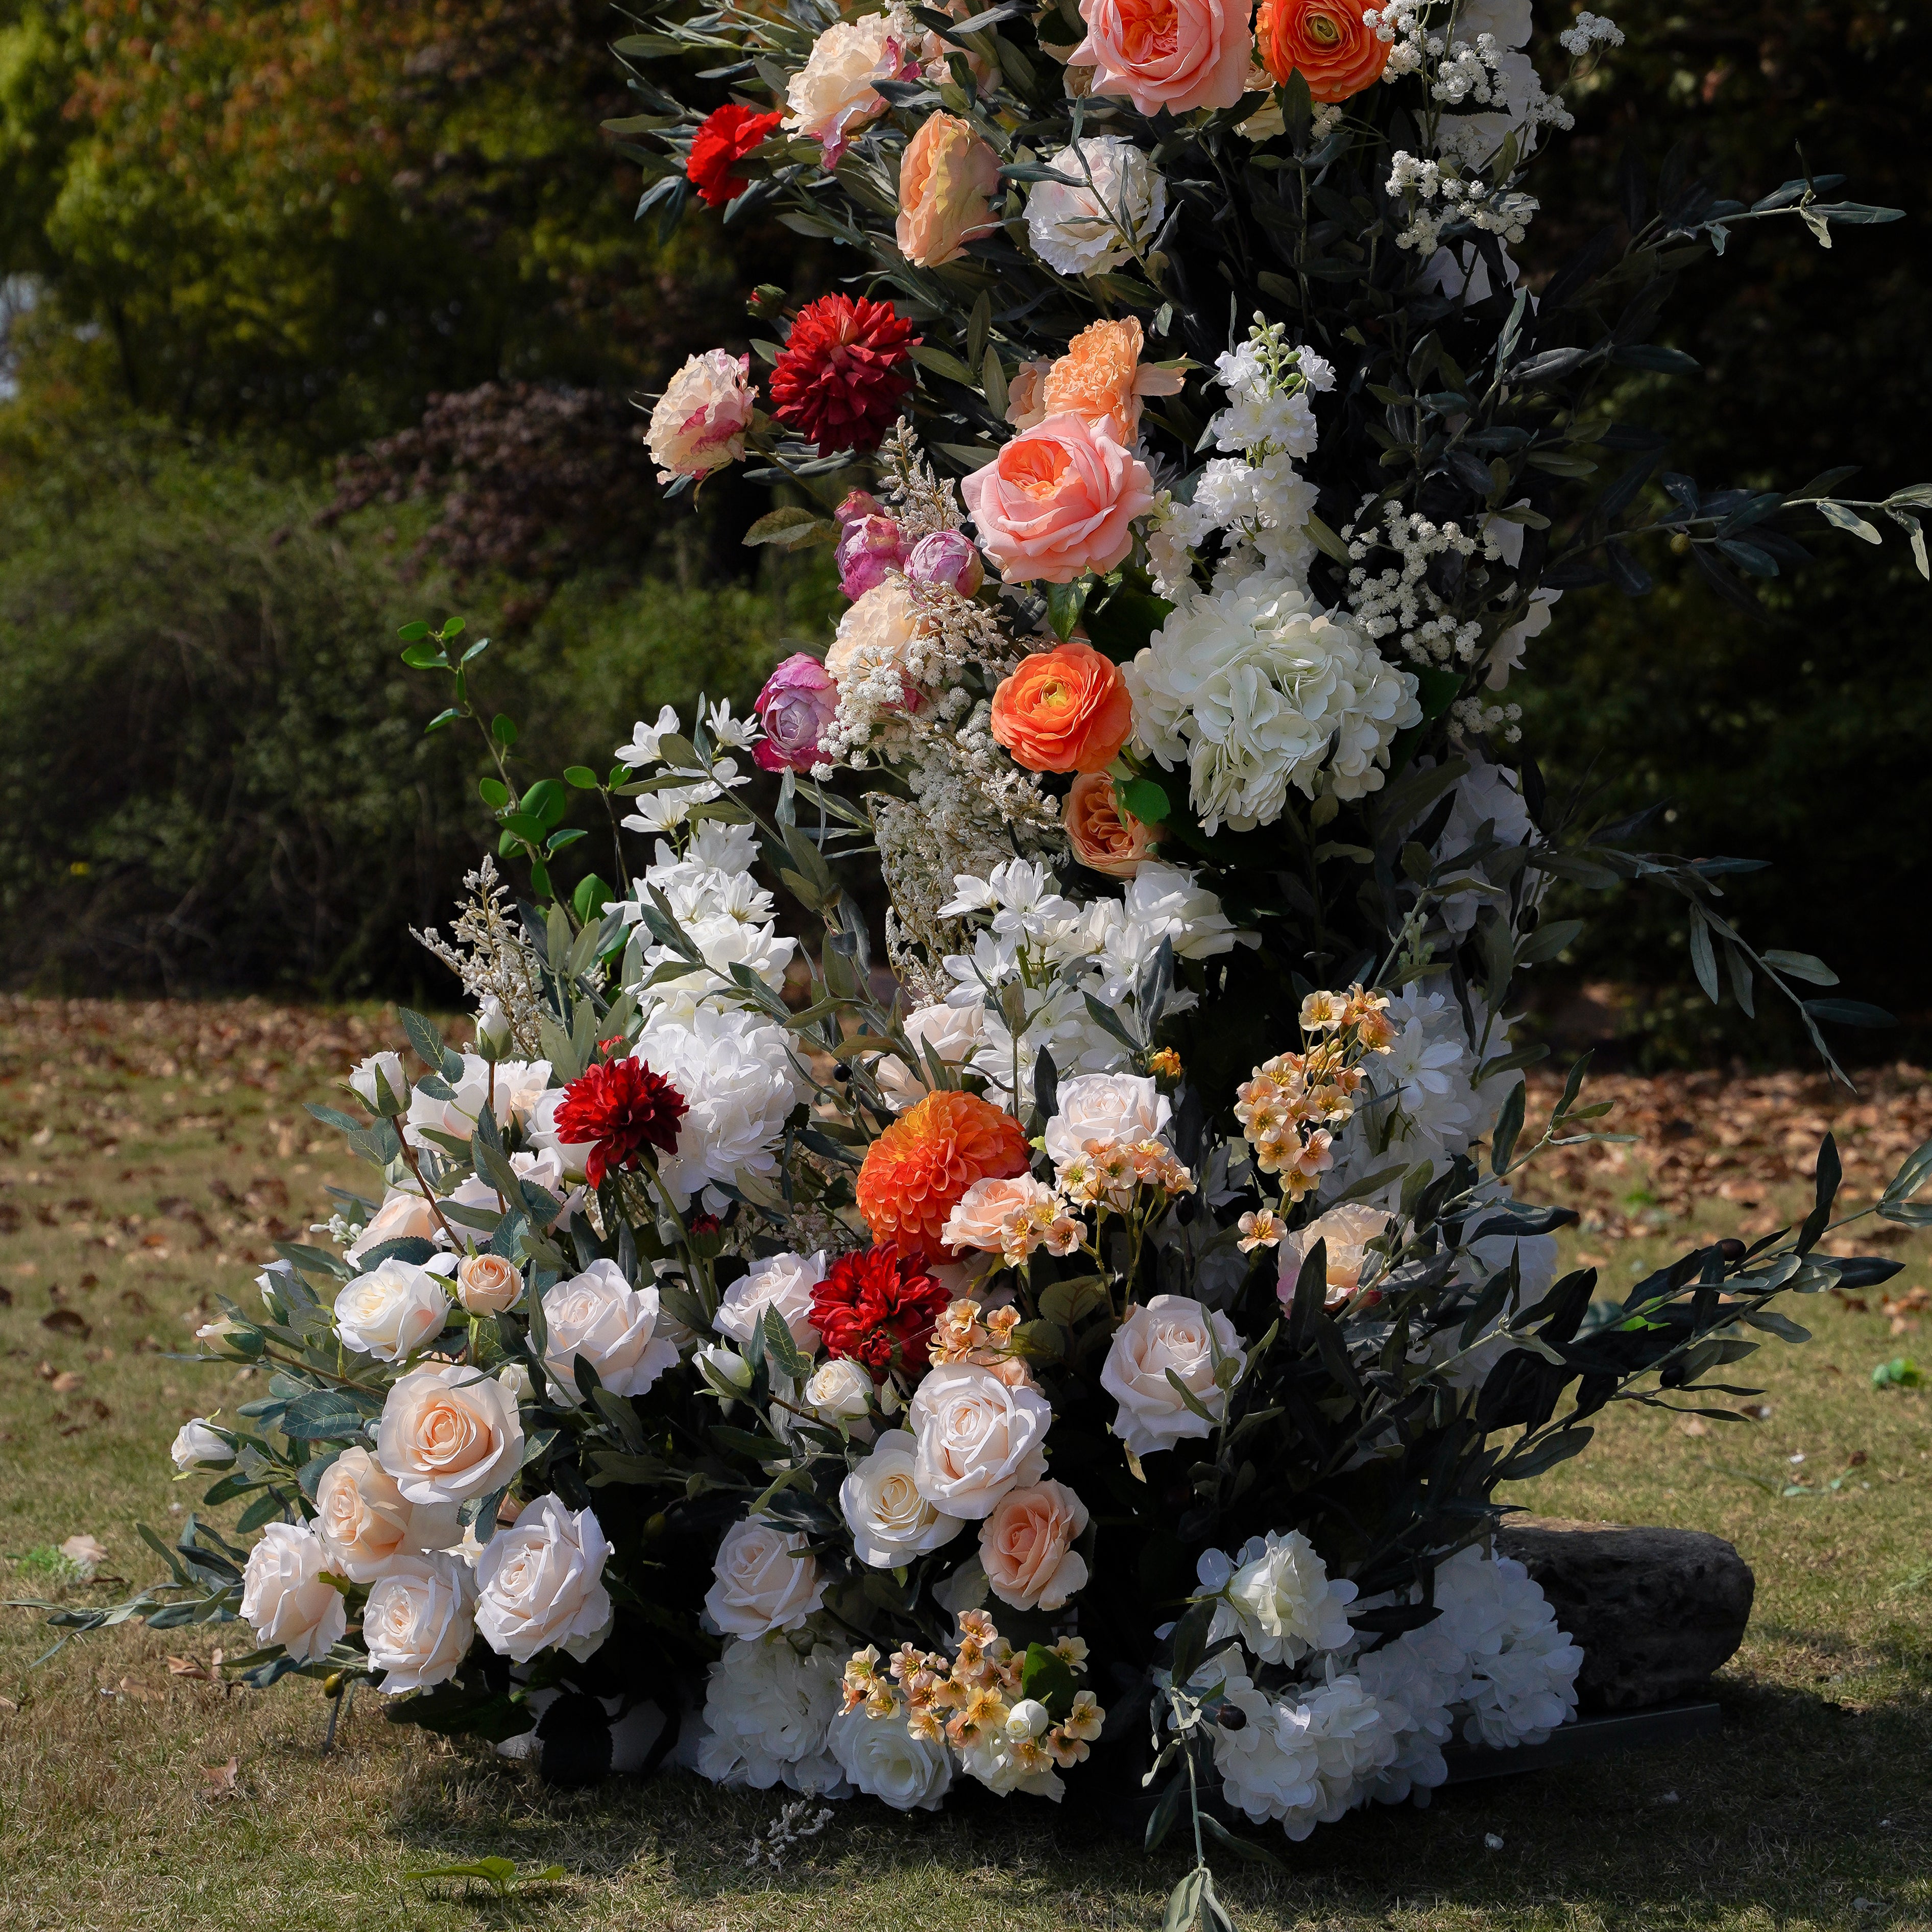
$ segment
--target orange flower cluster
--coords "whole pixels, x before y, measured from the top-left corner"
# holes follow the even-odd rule
[[[952,1302],[938,1321],[928,1346],[930,1358],[934,1366],[963,1362],[1000,1370],[1014,1359],[1011,1337],[1022,1317],[1018,1306],[1010,1306],[988,1312],[974,1300],[963,1297]]]
[[[1028,1171],[1030,1152],[1024,1131],[1012,1117],[978,1096],[944,1089],[928,1096],[893,1123],[869,1148],[855,1187],[858,1205],[878,1244],[893,1245],[928,1262],[955,1258],[943,1235],[949,1216],[974,1184],[985,1178],[1012,1178]]]
[[[1235,1113],[1263,1173],[1279,1174],[1285,1198],[1297,1203],[1312,1192],[1333,1162],[1333,1130],[1352,1119],[1364,1076],[1358,1063],[1369,1054],[1390,1052],[1396,1031],[1387,1017],[1388,998],[1357,986],[1345,994],[1312,992],[1304,1000],[1299,1018],[1302,1032],[1313,1042],[1305,1052],[1277,1055],[1253,1070],[1252,1078],[1238,1088]],[[1278,1240],[1271,1215],[1267,1226],[1243,1221],[1244,1248]]]
[[[1196,1184],[1190,1172],[1163,1140],[1150,1138],[1135,1142],[1094,1139],[1084,1143],[1082,1151],[1060,1171],[1060,1182],[1069,1199],[1081,1205],[1105,1205],[1124,1214],[1132,1207],[1137,1189],[1148,1189],[1171,1198],[1194,1192]]]

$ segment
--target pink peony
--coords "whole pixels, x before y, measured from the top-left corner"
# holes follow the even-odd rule
[[[659,482],[668,484],[680,476],[700,478],[743,457],[745,435],[755,409],[755,397],[748,378],[749,358],[715,350],[690,357],[672,379],[653,410],[646,440],[651,454],[660,465]]]
[[[904,566],[907,578],[916,590],[942,588],[953,590],[963,597],[970,598],[979,590],[984,578],[984,566],[977,550],[964,533],[956,529],[932,531],[914,546]]]
[[[1008,582],[1075,582],[1088,572],[1109,571],[1128,556],[1133,545],[1132,520],[1151,509],[1155,499],[1149,471],[1108,430],[1075,413],[1052,416],[1006,442],[994,461],[965,478],[960,487],[985,548]]]
[[[902,569],[907,560],[899,525],[884,514],[869,514],[844,522],[835,554],[843,595],[854,602],[879,584],[890,571]]]
[[[776,772],[788,768],[807,772],[820,761],[820,742],[838,710],[838,694],[836,683],[819,660],[800,652],[789,657],[775,668],[755,701],[754,711],[766,735],[754,748],[754,756],[760,769]]]
[[[1126,95],[1139,112],[1152,116],[1165,108],[1177,116],[1202,107],[1222,109],[1233,106],[1243,96],[1253,48],[1246,0],[1082,0],[1079,11],[1088,27],[1087,36],[1068,58],[1068,65],[1093,67],[1093,92]]]

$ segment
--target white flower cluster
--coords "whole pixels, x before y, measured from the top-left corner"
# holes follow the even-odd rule
[[[808,1796],[847,1796],[850,1788],[827,1746],[827,1732],[842,1708],[842,1681],[845,1652],[808,1630],[728,1640],[719,1660],[711,1665],[694,1768],[713,1784],[764,1790],[781,1783]]]
[[[1390,196],[1402,197],[1408,221],[1396,237],[1398,248],[1432,255],[1439,245],[1443,230],[1458,224],[1499,236],[1509,242],[1521,243],[1540,205],[1534,197],[1519,190],[1496,189],[1476,174],[1463,174],[1455,160],[1424,158],[1398,149],[1384,187]]]
[[[1341,534],[1351,555],[1348,599],[1352,622],[1369,638],[1377,641],[1393,638],[1404,655],[1420,665],[1472,662],[1481,642],[1481,626],[1473,619],[1460,622],[1426,580],[1433,559],[1452,554],[1471,558],[1479,548],[1478,541],[1452,521],[1438,525],[1422,515],[1390,507],[1377,523],[1344,525]],[[1372,574],[1367,562],[1378,549],[1393,550],[1400,562]],[[1365,509],[1376,500],[1368,496],[1362,503]]]
[[[1600,44],[1609,48],[1623,45],[1625,38],[1622,31],[1610,20],[1586,10],[1580,12],[1573,26],[1558,35],[1559,44],[1574,56],[1580,58],[1586,55],[1592,44]]]

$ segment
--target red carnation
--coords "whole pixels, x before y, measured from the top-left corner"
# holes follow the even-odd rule
[[[824,1338],[829,1356],[856,1360],[868,1368],[878,1382],[895,1368],[920,1372],[927,1364],[927,1347],[938,1317],[949,1304],[950,1294],[916,1258],[887,1245],[842,1254],[832,1264],[824,1281],[813,1289],[809,1319]]]
[[[554,1116],[554,1128],[560,1142],[569,1145],[594,1144],[586,1163],[587,1177],[594,1188],[611,1172],[635,1168],[646,1145],[670,1154],[676,1150],[680,1123],[688,1108],[684,1098],[669,1082],[638,1060],[626,1058],[593,1065],[566,1086]]]
[[[768,382],[775,417],[825,452],[874,450],[898,415],[900,400],[914,386],[908,350],[921,340],[886,303],[836,295],[824,296],[801,310]]]
[[[734,102],[718,108],[706,118],[693,137],[686,172],[708,206],[722,206],[746,191],[751,182],[736,170],[736,166],[755,152],[783,118],[780,112],[760,113]]]

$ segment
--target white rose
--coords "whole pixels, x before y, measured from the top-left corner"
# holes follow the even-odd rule
[[[387,1695],[435,1686],[452,1676],[464,1660],[474,1634],[475,1579],[464,1562],[446,1555],[397,1557],[374,1585],[364,1611],[362,1629],[371,1664],[386,1672],[379,1687]]]
[[[565,1088],[548,1090],[532,1106],[528,1130],[530,1141],[536,1150],[555,1154],[562,1178],[579,1184],[586,1180],[587,1162],[596,1142],[571,1143],[562,1141],[555,1126],[556,1114],[565,1100]]]
[[[843,1423],[855,1434],[866,1425],[876,1390],[869,1373],[860,1364],[848,1358],[830,1359],[817,1369],[806,1384],[802,1401],[818,1419],[835,1425]]]
[[[785,129],[822,143],[825,166],[835,166],[851,134],[884,111],[886,102],[872,86],[874,80],[905,77],[907,48],[892,32],[890,16],[881,12],[833,24],[816,40],[803,67],[791,76],[788,87]]]
[[[701,1346],[694,1354],[694,1363],[710,1390],[728,1402],[749,1393],[755,1380],[754,1370],[735,1350],[716,1345]]]
[[[338,1293],[333,1305],[337,1330],[346,1347],[386,1362],[394,1363],[426,1346],[440,1334],[450,1316],[451,1300],[446,1282],[427,1269],[392,1256],[372,1271],[353,1279]]]
[[[1214,1631],[1214,1640],[1234,1634],[1262,1662],[1295,1664],[1311,1651],[1336,1649],[1350,1642],[1354,1634],[1346,1611],[1358,1592],[1353,1582],[1330,1580],[1322,1559],[1300,1532],[1270,1532],[1250,1540],[1240,1553],[1240,1563],[1227,1585],[1226,1605],[1217,1612]]]
[[[920,1492],[934,1507],[955,1517],[974,1521],[988,1516],[1008,1490],[1039,1481],[1046,1471],[1043,1443],[1053,1415],[1049,1402],[1034,1388],[1008,1388],[988,1369],[967,1363],[935,1368],[922,1382],[909,1408],[909,1419],[918,1442],[914,1473]]]
[[[1095,1073],[1078,1076],[1060,1085],[1055,1113],[1043,1129],[1046,1150],[1057,1169],[1064,1167],[1083,1153],[1088,1141],[1114,1141],[1130,1144],[1158,1136],[1171,1118],[1172,1106],[1151,1078],[1124,1074]]]
[[[506,1258],[496,1253],[482,1252],[466,1256],[459,1264],[456,1276],[458,1299],[468,1312],[477,1316],[502,1312],[514,1306],[521,1298],[526,1286],[520,1271]]]
[[[914,1474],[917,1448],[914,1436],[903,1429],[882,1436],[868,1456],[847,1475],[841,1486],[839,1503],[860,1560],[872,1567],[892,1569],[950,1540],[964,1526],[962,1520],[942,1514],[920,1494]]]
[[[560,1648],[581,1662],[603,1643],[613,1619],[612,1602],[600,1579],[610,1551],[596,1515],[589,1508],[572,1514],[554,1494],[546,1493],[524,1508],[514,1526],[493,1535],[477,1565],[476,1628],[492,1649],[516,1662],[525,1663],[544,1648]]]
[[[496,995],[486,995],[480,1004],[475,1030],[479,1048],[489,1058],[500,1060],[514,1043],[514,1031],[510,1021]]]
[[[326,1558],[321,1540],[308,1524],[272,1523],[250,1553],[244,1568],[242,1613],[261,1645],[280,1645],[298,1662],[312,1663],[326,1657],[346,1630],[344,1597],[325,1579]]]
[[[400,1378],[388,1390],[378,1427],[376,1457],[406,1499],[416,1503],[458,1502],[506,1486],[521,1466],[524,1437],[517,1400],[500,1382],[467,1365],[449,1364],[419,1369]]]
[[[350,1264],[359,1267],[363,1256],[376,1246],[392,1240],[413,1238],[435,1240],[442,1233],[434,1210],[422,1193],[412,1186],[391,1190],[378,1209],[344,1253]]]
[[[916,1009],[906,1016],[901,1029],[916,1052],[927,1048],[941,1062],[956,1068],[967,1066],[985,1040],[986,1010],[977,1000],[970,1005],[932,1004]],[[879,1060],[874,1072],[882,1092],[898,1107],[909,1107],[926,1096],[930,1085],[925,1064],[910,1066],[897,1055],[887,1055]]]
[[[1035,253],[1051,268],[1064,274],[1091,274],[1117,268],[1150,245],[1165,215],[1168,195],[1164,182],[1148,154],[1120,136],[1089,137],[1048,158],[1046,166],[1067,178],[1067,184],[1042,181],[1033,186],[1026,209],[1029,240]]]
[[[799,1628],[822,1604],[826,1584],[802,1534],[783,1533],[765,1519],[750,1516],[739,1522],[724,1538],[716,1560],[714,1583],[704,1599],[708,1621],[721,1633],[750,1638],[773,1630]]]
[[[462,1538],[457,1507],[452,1502],[415,1504],[404,1496],[394,1480],[364,1448],[354,1447],[343,1451],[323,1473],[316,1484],[316,1527],[333,1571],[359,1582],[372,1582],[398,1557],[452,1548]]]
[[[765,1310],[776,1306],[796,1346],[808,1356],[817,1352],[823,1340],[810,1319],[813,1288],[824,1280],[827,1256],[823,1250],[808,1258],[794,1253],[782,1253],[754,1263],[746,1275],[727,1288],[712,1323],[716,1330],[741,1345],[749,1345],[762,1326]]]
[[[548,1061],[500,1061],[494,1066],[476,1053],[463,1054],[463,1071],[447,1099],[437,1097],[418,1088],[411,1095],[403,1137],[415,1147],[436,1146],[424,1138],[426,1130],[468,1141],[487,1105],[500,1125],[526,1119],[550,1084],[550,1070]]]
[[[616,1396],[627,1397],[642,1394],[679,1358],[676,1344],[665,1336],[659,1293],[654,1283],[633,1290],[614,1262],[599,1258],[583,1273],[550,1287],[542,1298],[548,1334],[544,1360],[559,1391],[567,1401],[577,1399],[573,1360],[580,1355],[596,1370],[602,1384]]]
[[[519,1151],[509,1155],[509,1166],[520,1180],[526,1180],[561,1200],[568,1193],[562,1154],[555,1147],[544,1147],[533,1151]],[[460,1205],[500,1212],[506,1204],[496,1188],[481,1176],[472,1175],[455,1188],[448,1198]]]
[[[1136,1456],[1172,1448],[1182,1438],[1209,1436],[1212,1424],[1190,1409],[1166,1377],[1171,1370],[1211,1416],[1218,1420],[1225,1411],[1226,1396],[1214,1379],[1217,1361],[1241,1359],[1240,1337],[1226,1316],[1189,1298],[1162,1294],[1133,1309],[1116,1332],[1100,1376],[1101,1384],[1120,1404],[1113,1430]]]
[[[196,1418],[183,1424],[173,1440],[170,1453],[176,1469],[184,1474],[199,1468],[220,1468],[231,1466],[237,1458],[234,1442],[206,1418]]]
[[[792,1639],[775,1633],[758,1640],[728,1639],[719,1660],[710,1666],[696,1766],[700,1774],[719,1784],[766,1790],[780,1782],[809,1795],[835,1794],[843,1789],[838,1766],[826,1752],[826,1729],[841,1708],[844,1653],[829,1643],[816,1643],[802,1654]]]
[[[393,1051],[384,1051],[364,1058],[348,1076],[347,1084],[372,1112],[400,1111],[410,1100],[410,1085],[400,1055]]]
[[[828,1731],[827,1745],[845,1775],[856,1789],[900,1810],[938,1810],[952,1780],[952,1758],[944,1738],[922,1738],[912,1736],[902,1714],[874,1718],[862,1703],[833,1720]]]

